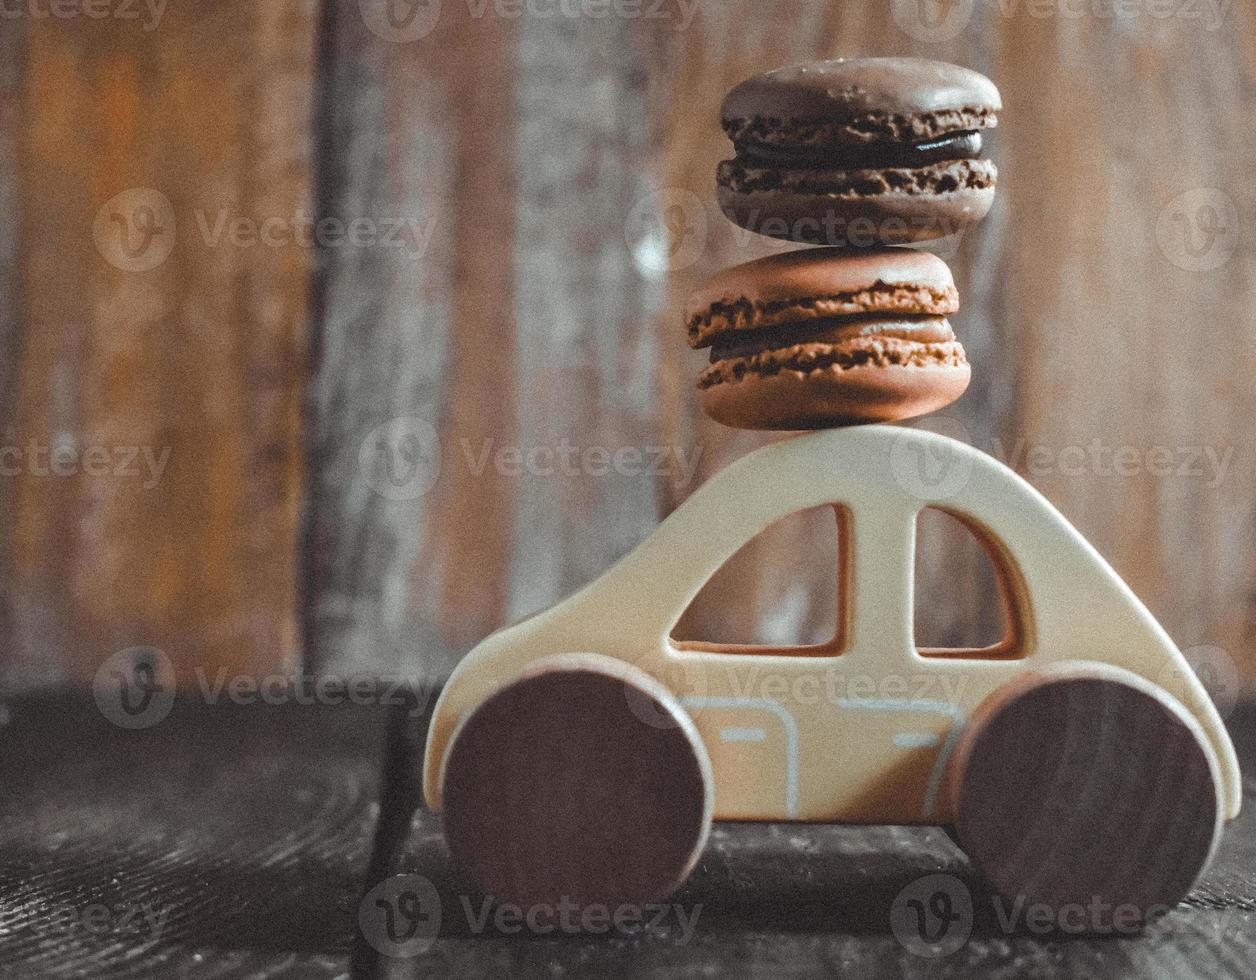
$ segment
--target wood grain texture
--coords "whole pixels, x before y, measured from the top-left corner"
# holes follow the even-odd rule
[[[328,12],[322,122],[322,209],[393,208],[435,224],[435,237],[422,254],[327,255],[321,277],[317,376],[313,380],[307,629],[309,661],[316,670],[342,672],[362,667],[443,675],[458,656],[489,631],[555,601],[604,569],[658,519],[657,479],[683,478],[673,456],[657,445],[651,283],[636,270],[625,239],[625,221],[647,186],[648,118],[639,105],[646,74],[629,22],[614,18],[590,22],[483,15],[453,4],[445,6],[431,34],[407,44],[391,43],[368,31],[352,7]],[[408,417],[433,438],[428,481],[406,499],[388,499],[363,467],[362,443],[377,428]]]
[[[384,711],[376,706],[177,706],[163,723],[138,733],[111,727],[87,702],[46,698],[13,702],[0,753],[6,784],[0,807],[0,974],[31,980],[250,977],[260,980],[346,978],[375,808]],[[1245,980],[1256,972],[1256,835],[1250,808],[1225,833],[1217,859],[1184,904],[1141,936],[1088,938],[1003,930],[991,896],[943,833],[935,829],[718,825],[689,884],[657,925],[628,934],[530,935],[503,932],[491,912],[482,931],[473,928],[482,906],[449,865],[437,818],[421,810],[396,870],[425,877],[437,888],[443,911],[439,938],[418,958],[380,963],[388,978],[619,977],[727,976],[764,978],[848,975],[918,978],[1093,977]],[[944,874],[970,891],[974,912],[970,939],[951,956],[933,957],[910,954],[889,928],[891,910],[902,888],[933,874]],[[97,903],[124,910],[144,906],[164,918],[156,937],[146,923],[111,913],[94,934],[83,927],[82,911]],[[1245,769],[1256,759],[1256,717],[1242,708],[1231,725]]]
[[[939,251],[954,266],[963,306],[953,320],[975,369],[968,394],[927,424],[966,438],[1027,474],[1112,561],[1183,648],[1215,643],[1256,678],[1256,445],[1252,436],[1253,194],[1246,168],[1256,149],[1256,51],[1250,9],[1230,3],[1218,25],[1204,16],[1105,16],[1044,3],[944,4],[942,31],[912,18],[910,3],[825,4],[807,0],[666,5],[662,17],[542,16],[508,5],[445,2],[425,37],[390,41],[357,2],[169,5],[159,25],[81,18],[7,21],[0,44],[0,203],[13,218],[0,233],[0,389],[3,447],[62,446],[72,460],[92,449],[171,451],[155,488],[138,476],[4,476],[0,536],[0,675],[11,688],[88,677],[102,657],[130,644],[156,643],[181,664],[248,672],[289,668],[303,645],[312,670],[442,674],[487,631],[561,598],[621,556],[707,475],[771,436],[731,432],[701,418],[693,385],[703,357],[688,350],[677,314],[690,288],[708,273],[784,246],[734,229],[714,208],[714,167],[729,151],[716,119],[723,92],[750,74],[787,62],[832,55],[915,54],[967,64],[995,78],[1007,104],[990,149],[1002,172],[996,208],[978,228]],[[685,636],[724,632],[783,644],[827,629],[832,559],[814,547],[822,527],[803,519],[748,548],[685,620]],[[934,642],[961,644],[996,627],[984,559],[950,530],[920,554],[920,621]],[[147,273],[112,266],[91,240],[97,212],[119,192],[151,186],[169,200],[179,228],[173,256]],[[294,217],[302,210],[394,235],[394,244],[207,245],[203,221]],[[308,342],[314,356],[301,442],[297,415]],[[305,450],[304,535],[296,532]]]
[[[570,905],[580,910],[646,904],[666,898],[687,879],[708,836],[714,804],[714,780],[704,744],[677,699],[650,677],[605,657],[571,655],[538,666],[482,704],[459,725],[445,758],[441,796],[444,834],[455,861],[488,896],[524,907]]]
[[[650,118],[644,106],[646,84],[655,67],[629,19],[524,18],[519,22],[516,154],[518,238],[513,262],[518,284],[518,331],[514,370],[518,379],[517,446],[538,462],[511,480],[515,517],[508,587],[511,620],[539,610],[584,584],[639,541],[643,530],[657,521],[659,484],[685,479],[683,461],[658,439],[657,341],[651,316],[659,299],[658,271],[634,248],[657,227],[641,207],[651,193]],[[571,465],[546,466],[549,453],[571,446]]]
[[[0,860],[0,903],[7,926],[0,944],[0,976],[37,978],[276,978],[345,977],[361,875],[369,845],[383,711],[309,712],[297,707],[217,707],[181,701],[161,723],[139,732],[110,726],[88,698],[43,698],[14,704],[0,758],[10,789],[0,807],[7,830]],[[295,754],[276,755],[282,744]]]
[[[1121,908],[1135,921],[1152,920],[1175,906],[1187,894],[1209,858],[1221,828],[1220,787],[1202,739],[1176,704],[1113,681],[1082,675],[1032,678],[994,695],[979,711],[959,740],[953,762],[957,838],[967,856],[1007,900],[1044,906],[1057,915],[1068,906]]]
[[[273,247],[255,238],[264,221],[289,229],[307,205],[314,3],[260,6],[233,2],[206,7],[171,4],[158,23],[111,18],[5,20],[6,47],[24,52],[17,100],[6,99],[4,140],[13,142],[11,175],[4,182],[9,226],[20,228],[15,264],[4,263],[13,293],[3,315],[8,328],[4,419],[6,568],[1,588],[12,611],[4,635],[4,680],[10,687],[91,677],[102,660],[120,648],[149,643],[165,650],[188,683],[193,671],[264,672],[293,664],[297,650],[294,552],[300,483],[298,408],[304,345],[308,251],[286,237]],[[237,219],[253,229],[252,245],[231,230]]]
[[[25,63],[26,35],[22,30],[0,31],[0,213],[12,216],[20,214],[19,122],[22,117],[22,95],[26,77]],[[21,231],[19,220],[9,220],[0,224],[0,419],[14,419],[18,399],[16,367],[22,347],[22,328],[20,275]],[[13,534],[0,534],[0,581],[14,582]],[[9,589],[0,589],[0,635],[12,638],[15,624],[14,606]],[[0,523],[12,528],[14,519],[13,498],[11,492],[0,492]],[[9,672],[9,665],[20,659],[11,645],[5,655],[4,671]]]
[[[304,558],[306,653],[315,669],[443,672],[454,656],[504,617],[514,495],[494,466],[467,467],[459,446],[512,441],[514,376],[507,356],[514,349],[513,188],[512,102],[502,94],[514,91],[513,25],[494,17],[476,20],[453,5],[430,35],[402,44],[371,30],[356,3],[325,6],[321,68],[319,214],[411,223],[406,248],[323,249],[316,287],[315,361],[306,421],[310,475]]]
[[[1127,20],[1011,17],[1000,21],[997,69],[1007,107],[1000,145],[1004,237],[994,266],[1001,296],[994,311],[1015,344],[1015,436],[1042,453],[1042,469],[1031,478],[1109,559],[1183,647],[1217,643],[1253,674],[1253,535],[1256,530],[1256,496],[1252,492],[1256,445],[1249,425],[1256,389],[1238,379],[1251,376],[1256,345],[1250,325],[1256,296],[1250,220],[1256,201],[1249,173],[1256,109],[1251,41],[1251,8],[1235,4],[1215,31],[1196,18],[1138,16]],[[1209,206],[1224,227],[1210,232]]]

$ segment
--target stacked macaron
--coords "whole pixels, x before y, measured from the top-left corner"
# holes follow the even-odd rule
[[[897,246],[955,234],[984,217],[993,202],[996,170],[982,155],[982,130],[995,126],[1000,97],[990,80],[970,69],[921,59],[876,58],[829,61],[771,71],[738,85],[723,102],[723,127],[735,145],[735,157],[721,164],[717,175],[720,206],[732,222],[763,235],[827,247],[791,251],[722,271],[694,293],[685,313],[691,347],[711,349],[711,363],[699,379],[700,402],[711,417],[730,426],[753,429],[816,428],[911,418],[957,400],[969,383],[970,367],[946,317],[958,310],[958,295],[947,264],[930,253]]]

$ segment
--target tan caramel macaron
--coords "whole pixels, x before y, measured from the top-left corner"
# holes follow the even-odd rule
[[[906,248],[887,248],[858,254],[824,247],[784,253],[724,270],[695,292],[684,311],[691,347],[711,347],[711,362],[699,378],[700,401],[707,414],[723,424],[743,429],[807,429],[906,419],[941,408],[959,398],[970,382],[970,367],[946,317],[958,309],[958,295],[948,266],[933,254]]]

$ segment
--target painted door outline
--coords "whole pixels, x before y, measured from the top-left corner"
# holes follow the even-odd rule
[[[799,736],[797,723],[792,714],[784,705],[770,699],[754,698],[688,696],[681,699],[683,707],[700,710],[704,708],[736,710],[758,710],[771,712],[781,723],[786,737],[786,788],[785,811],[789,819],[797,819],[799,792]],[[729,730],[743,733],[752,730],[748,727],[726,726],[721,732]],[[752,741],[735,737],[728,741]]]
[[[832,703],[843,709],[889,712],[907,712],[911,711],[944,714],[952,720],[935,759],[927,784],[922,809],[922,819],[928,819],[935,814],[942,778],[948,761],[966,721],[965,713],[957,706],[948,702],[927,700],[856,698],[832,698]],[[937,743],[931,740],[928,744],[901,744],[899,739],[906,735],[914,742],[923,732],[900,731],[893,736],[894,744],[902,748],[928,748]]]

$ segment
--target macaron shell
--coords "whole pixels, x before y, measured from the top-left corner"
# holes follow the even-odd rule
[[[991,161],[982,159],[944,160],[914,168],[898,167],[846,170],[811,167],[805,168],[746,164],[741,158],[722,162],[717,169],[717,186],[741,193],[779,192],[827,198],[874,198],[892,195],[937,195],[969,189],[993,189],[997,181],[997,166]]]
[[[985,217],[995,201],[995,186],[962,189],[941,193],[892,193],[869,196],[833,196],[776,191],[744,193],[719,185],[717,192],[718,203],[725,216],[740,227],[769,237],[809,244],[863,249],[872,245],[906,245],[957,235]]]
[[[722,270],[693,292],[683,312],[692,347],[704,347],[721,333],[838,316],[874,313],[946,315],[958,310],[958,295],[950,269],[940,258],[925,251],[903,248],[883,248],[854,254],[835,248],[811,248],[780,253]]]
[[[971,69],[943,62],[914,58],[861,58],[824,61],[781,68],[753,77],[735,87],[724,100],[721,116],[727,131],[736,138],[760,138],[768,144],[806,146],[818,138],[855,143],[883,140],[925,139],[954,130],[994,125],[993,114],[1003,107],[998,90],[988,78]],[[822,134],[802,124],[845,123],[856,122]]]
[[[701,406],[709,417],[729,427],[757,430],[802,430],[902,420],[933,412],[955,401],[964,393],[972,377],[969,365],[955,366],[919,367],[884,366],[832,367],[810,372],[782,371],[769,375],[748,375],[736,382],[715,384],[698,392]]]

